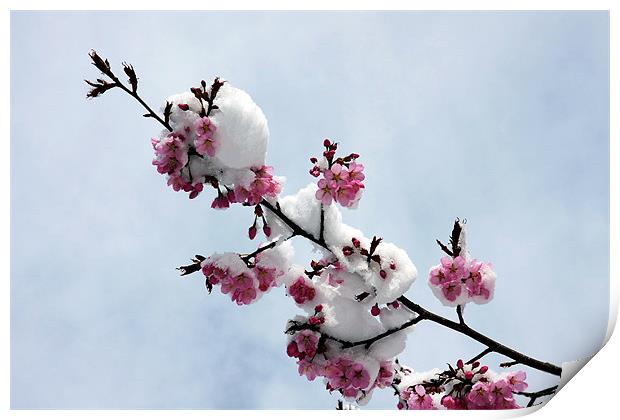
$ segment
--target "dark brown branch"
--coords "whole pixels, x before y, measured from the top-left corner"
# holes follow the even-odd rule
[[[320,217],[320,230],[319,239],[320,241],[324,241],[324,230],[325,216],[324,207],[322,203],[321,202]]]
[[[466,362],[466,364],[471,364],[479,360],[483,357],[492,352],[494,351],[490,348],[487,348],[477,355],[475,356],[471,359]]]
[[[555,394],[557,390],[558,386],[557,385],[542,390],[537,392],[516,392],[515,394],[523,396],[530,398],[530,400],[526,406],[529,407],[533,406],[537,399],[546,396]]]
[[[518,364],[521,362],[515,361],[509,361],[511,362],[506,362],[500,363],[499,367],[505,368],[513,366]]]
[[[283,213],[278,205],[274,206],[267,200],[263,199],[260,204],[267,208],[277,217],[289,227],[292,231],[292,236],[301,236],[331,252],[330,248],[324,239],[317,239],[311,234],[307,232],[293,221],[287,216]]]
[[[103,80],[98,79],[99,84],[86,81],[89,85],[95,88],[86,96],[95,97],[114,87],[119,87],[128,94],[138,101],[148,112],[143,116],[154,118],[167,129],[172,133],[172,129],[169,124],[168,119],[164,120],[156,113],[152,110],[148,104],[141,98],[137,92],[137,77],[132,66],[125,63],[123,63],[124,72],[128,75],[131,88],[122,83],[112,70],[110,65],[107,59],[102,59],[94,50],[89,53],[94,66],[111,79],[115,83],[111,84]]]
[[[385,332],[371,338],[354,342],[345,342],[342,340],[337,340],[343,344],[343,348],[349,348],[358,346],[363,345],[368,349],[372,344],[381,339],[389,336],[393,334],[416,324],[425,318],[418,316],[404,323],[398,327],[385,331]]]
[[[463,315],[463,309],[462,305],[457,305],[456,311],[458,316],[459,321],[461,325],[465,325],[465,323]]]
[[[444,326],[469,337],[485,345],[494,352],[501,354],[529,367],[555,375],[560,376],[562,371],[561,367],[535,359],[510,348],[484,335],[468,326],[453,321],[433,313],[413,302],[404,296],[402,296],[397,300],[406,307],[426,319]]]
[[[181,271],[181,276],[183,276],[199,271],[201,268],[201,263],[206,259],[204,256],[200,255],[196,255],[195,258],[191,258],[193,263],[185,266],[178,267],[177,270]]]
[[[241,259],[247,264],[250,260],[250,259],[254,258],[259,254],[264,251],[272,248],[276,246],[279,242],[279,240],[275,240],[261,247],[260,247],[253,252],[249,254],[244,255],[240,255]],[[292,234],[289,238],[285,239],[285,241],[290,239],[296,235]]]

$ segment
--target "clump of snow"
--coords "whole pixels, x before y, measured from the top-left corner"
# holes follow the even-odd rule
[[[227,82],[220,88],[214,103],[220,108],[214,111],[211,118],[217,127],[214,137],[221,145],[218,156],[226,167],[237,168],[261,167],[265,162],[269,133],[267,119],[260,108],[245,91],[234,87]]]

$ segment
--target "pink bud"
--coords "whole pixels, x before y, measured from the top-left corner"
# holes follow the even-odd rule
[[[478,361],[476,361],[472,363],[472,368],[477,368],[480,364],[480,362]]]
[[[187,104],[178,104],[178,106],[181,110],[186,111],[190,110],[189,109],[189,105]]]
[[[397,408],[400,410],[402,410],[404,408],[404,404],[401,402],[400,402],[397,404]]]
[[[376,303],[371,309],[371,314],[374,316],[378,316],[380,313],[380,309]]]
[[[482,366],[479,370],[478,372],[481,374],[483,374],[487,372],[488,370],[488,366]]]
[[[396,270],[396,263],[393,261],[391,261],[390,264],[390,269],[395,270]]]
[[[310,160],[310,162],[314,164],[317,163],[318,159],[315,157],[311,157]]]
[[[346,246],[342,248],[342,251],[345,256],[349,256],[352,255],[354,251],[353,251],[352,247],[348,246]]]
[[[263,227],[263,231],[266,237],[270,237],[272,232],[271,229],[271,227],[267,225],[264,225]]]
[[[469,371],[465,372],[465,377],[467,380],[471,380],[473,378],[474,374],[472,371]]]
[[[464,363],[462,359],[459,359],[457,362],[457,368],[462,369],[463,369],[464,365]]]
[[[386,279],[387,275],[387,272],[386,271],[382,269],[379,273],[382,279]]]
[[[256,225],[252,225],[249,229],[248,234],[250,239],[252,240],[256,237],[257,231]]]
[[[351,239],[351,240],[355,248],[359,248],[361,244],[359,240],[360,239],[354,238]]]
[[[320,318],[319,318],[315,316],[311,316],[309,319],[309,323],[312,325],[317,325],[321,323]]]
[[[323,310],[323,306],[324,305],[320,304],[316,306],[315,306],[314,310],[316,311],[314,312],[321,312]]]
[[[325,147],[329,147],[331,144],[330,140],[329,139],[325,139],[323,143],[323,144]]]

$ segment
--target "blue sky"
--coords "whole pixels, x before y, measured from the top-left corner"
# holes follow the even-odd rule
[[[132,62],[140,78],[140,88],[148,102],[159,105],[166,97],[217,75],[248,91],[269,118],[271,137],[268,160],[287,181],[284,193],[292,193],[310,181],[308,157],[319,152],[324,137],[339,141],[344,152],[359,152],[367,173],[367,189],[358,209],[344,212],[344,220],[369,235],[378,234],[405,249],[422,274],[407,296],[438,313],[453,316],[451,309],[441,307],[426,285],[425,272],[442,257],[434,238],[447,238],[454,217],[466,217],[472,254],[494,264],[498,277],[495,299],[489,305],[467,307],[466,318],[472,326],[532,356],[557,363],[584,357],[597,351],[607,327],[609,292],[609,22],[607,12],[295,12],[99,12],[12,12],[11,30],[11,404],[13,408],[331,408],[335,400],[320,384],[298,377],[294,362],[285,355],[284,323],[298,312],[291,300],[277,289],[256,304],[239,308],[218,292],[207,296],[201,276],[179,278],[174,269],[196,253],[253,250],[245,234],[252,218],[247,208],[211,211],[209,193],[193,201],[169,189],[151,165],[152,153],[149,138],[160,130],[131,99],[114,91],[95,101],[86,101],[84,79],[98,76],[86,54],[94,47],[120,71],[120,61]],[[424,371],[478,353],[483,347],[436,325],[422,323],[410,334],[402,362]],[[368,408],[393,408],[396,402],[389,391],[376,393]],[[557,383],[556,378],[528,370],[532,390]],[[298,263],[310,260],[309,247],[298,240]],[[492,356],[487,359],[492,368],[505,359]]]

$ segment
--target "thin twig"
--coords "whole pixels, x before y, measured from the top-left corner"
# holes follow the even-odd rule
[[[471,364],[479,360],[483,357],[492,352],[494,351],[490,348],[486,348],[486,349],[466,362],[466,364]]]

